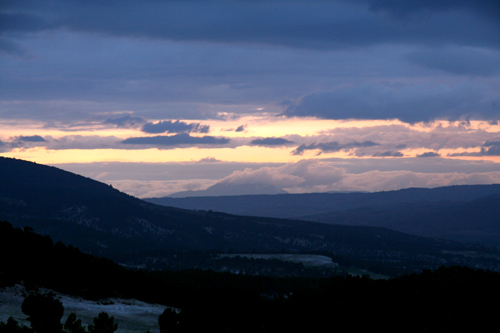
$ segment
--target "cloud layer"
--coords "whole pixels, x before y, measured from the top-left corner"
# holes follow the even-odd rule
[[[361,1],[304,1],[247,1],[230,2],[219,0],[197,1],[148,1],[147,5],[133,1],[114,1],[105,2],[77,2],[53,1],[48,5],[34,1],[20,3],[13,1],[5,2],[2,6],[2,32],[6,33],[43,31],[61,29],[91,33],[102,33],[114,36],[141,37],[182,41],[242,42],[278,44],[296,47],[329,48],[345,45],[362,45],[378,43],[419,41],[423,43],[434,43],[453,42],[461,44],[499,46],[500,34],[493,27],[498,27],[500,14],[497,1],[457,1],[456,5],[448,1],[440,1],[436,6],[427,1],[416,1],[411,6],[404,2],[400,5],[395,1],[369,0]],[[99,12],[109,14],[98,17]]]
[[[198,123],[189,123],[178,121],[161,121],[157,123],[147,123],[142,127],[141,131],[147,133],[159,134],[160,133],[208,133],[210,128],[209,126]]]
[[[161,126],[173,128],[173,124],[150,123],[152,119],[206,119],[220,117],[221,113],[280,112],[279,107],[288,104],[283,113],[288,116],[312,116],[331,119],[398,119],[410,123],[440,119],[499,119],[500,34],[499,5],[494,1],[386,1],[382,0],[330,1],[226,1],[222,0],[148,1],[147,5],[134,1],[53,1],[3,1],[0,10],[0,59],[3,68],[0,98],[4,104],[0,117],[60,120],[107,120],[108,124],[131,127],[142,125],[147,132],[160,134]],[[111,116],[118,112],[128,112],[126,118]]]
[[[334,163],[315,160],[304,160],[296,163],[292,163],[277,167],[264,167],[256,170],[248,169],[237,171],[223,179],[218,183],[243,184],[257,184],[261,183],[270,184],[278,188],[284,189],[291,193],[338,191],[371,191],[394,190],[411,187],[433,187],[455,185],[500,183],[500,171],[477,173],[461,173],[457,172],[439,173],[425,173],[402,170],[392,171],[369,171],[356,174],[347,172],[344,168],[337,167]]]
[[[490,93],[483,87],[469,83],[464,83],[454,86],[440,85],[436,86],[426,85],[417,85],[400,88],[394,88],[378,85],[364,85],[345,88],[330,92],[316,93],[305,96],[299,103],[288,107],[283,114],[289,116],[296,116],[303,117],[312,116],[329,119],[398,119],[407,123],[426,122],[438,119],[456,120],[461,119],[479,119],[496,120],[500,118],[500,94]]]
[[[168,136],[137,137],[128,138],[120,142],[123,144],[130,145],[144,145],[158,147],[173,147],[183,145],[195,146],[200,145],[222,145],[230,143],[230,139],[224,138],[219,138],[211,136],[195,137],[191,136],[186,133],[181,133],[176,135]]]
[[[88,161],[129,160],[133,154],[140,160],[197,160],[204,170],[222,168],[226,172],[210,178],[197,171],[173,185],[162,178],[147,179],[158,183],[143,186],[143,194],[156,188],[200,189],[220,180],[235,182],[259,180],[294,191],[395,189],[399,186],[425,186],[496,181],[495,168],[484,168],[486,161],[499,161],[500,79],[500,2],[491,0],[415,1],[377,0],[325,0],[258,1],[192,0],[26,1],[0,1],[0,151],[3,155],[60,162],[78,155]],[[223,161],[297,161],[303,158],[305,162],[276,165],[236,167]],[[131,172],[121,178],[107,179],[108,170],[93,175],[116,182],[139,181]],[[308,159],[345,158],[334,162]],[[475,160],[454,162],[458,158]]]

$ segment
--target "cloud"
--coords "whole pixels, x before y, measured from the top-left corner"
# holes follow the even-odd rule
[[[51,6],[33,2],[12,2],[3,7],[1,33],[28,33],[50,30],[62,30],[107,34],[111,36],[173,40],[178,41],[204,41],[234,43],[260,43],[322,49],[395,42],[448,43],[498,46],[499,34],[495,28],[500,16],[497,3],[484,1],[474,5],[471,1],[458,1],[458,5],[449,5],[450,1],[435,2],[443,5],[430,5],[428,1],[419,1],[416,5],[397,4],[398,1],[378,1],[374,0],[356,1],[237,1],[231,2],[220,0],[194,1],[150,1],[147,6],[135,1],[77,2],[51,1]],[[97,15],[104,12],[110,15]]]
[[[402,157],[405,155],[398,151],[385,151],[383,152],[379,152],[372,155],[374,157]]]
[[[350,139],[355,141],[362,142],[367,140],[379,143],[379,150],[422,149],[436,151],[443,149],[453,149],[481,147],[487,141],[495,141],[498,137],[498,131],[486,122],[475,123],[474,125],[467,122],[435,122],[431,124],[420,124],[425,127],[416,126],[398,125],[386,125],[359,127],[353,127],[337,128],[320,133],[320,135],[306,138],[310,141],[323,141],[332,140],[345,142]],[[291,136],[296,142],[300,142],[300,139],[296,139]]]
[[[170,146],[170,147],[187,145],[191,146],[202,145],[223,145],[229,143],[231,139],[225,138],[219,138],[211,136],[193,137],[186,133],[181,133],[171,136],[164,136],[142,137],[134,137],[126,139],[120,142],[123,144],[132,145],[142,145],[157,146],[161,147],[166,146]]]
[[[500,71],[500,52],[497,50],[493,50],[482,48],[449,46],[447,47],[435,47],[431,49],[426,49],[412,52],[406,58],[412,62],[432,69],[436,69],[459,75],[465,75],[492,76],[497,75]]]
[[[278,167],[263,167],[256,170],[248,168],[241,171],[235,171],[229,176],[219,181],[218,183],[240,184],[266,184],[271,185],[277,188],[283,188],[298,187],[309,188],[323,184],[333,183],[339,181],[344,175],[344,169],[333,167],[330,165],[313,160],[303,160],[296,163],[291,163]]]
[[[221,160],[211,157],[208,157],[200,159],[197,163],[213,163],[222,162]]]
[[[47,137],[47,143],[43,144],[49,149],[57,150],[74,149],[121,149],[119,144],[120,138],[113,136],[103,136],[95,135],[91,136],[75,135],[69,135],[55,139],[51,137]]]
[[[496,120],[500,115],[500,95],[488,92],[486,88],[470,82],[465,82],[454,86],[442,85],[435,86],[425,85],[411,85],[400,88],[393,88],[380,85],[364,84],[349,87],[330,92],[316,93],[305,96],[299,103],[288,107],[282,114],[291,117],[306,117],[311,116],[328,119],[398,119],[406,123],[427,122],[438,119],[448,120],[469,119],[477,119]]]
[[[235,131],[236,132],[243,132],[245,129],[246,125],[242,125],[238,127]]]
[[[500,156],[500,141],[489,141],[485,142],[484,146],[486,149],[484,148],[482,150],[484,149],[484,153],[485,155],[494,156]]]
[[[383,171],[374,170],[360,173],[349,173],[343,168],[337,167],[335,162],[330,162],[315,160],[303,160],[296,163],[291,163],[277,167],[264,167],[256,170],[246,169],[242,171],[236,171],[229,176],[219,181],[218,183],[245,184],[265,183],[284,189],[288,192],[293,193],[337,191],[373,191],[394,190],[411,187],[433,187],[455,185],[500,183],[500,171],[466,173],[452,172],[438,173],[432,172],[426,173],[403,170]]]
[[[205,189],[217,182],[226,181],[238,184],[267,182],[278,188],[283,188],[293,193],[327,191],[375,191],[390,189],[397,189],[411,186],[430,187],[460,184],[485,184],[500,183],[500,174],[497,163],[477,160],[408,158],[392,159],[379,158],[304,160],[298,163],[280,164],[241,163],[233,162],[202,163],[198,161],[188,162],[150,163],[128,163],[122,162],[55,164],[56,167],[102,181],[135,196],[146,197],[164,196],[178,191]]]
[[[115,188],[129,194],[140,198],[163,197],[176,192],[191,190],[202,190],[206,189],[215,183],[215,180],[203,179],[177,180],[166,181],[156,180],[138,181],[140,180],[119,180],[105,181],[110,184]]]
[[[331,141],[333,142],[313,143],[308,145],[304,144],[301,145],[291,152],[294,155],[302,155],[304,151],[309,150],[319,150],[322,152],[328,153],[333,152],[337,152],[343,150],[349,150],[354,148],[369,147],[377,146],[380,144],[370,141],[358,142],[354,142],[342,144],[336,141]]]
[[[440,157],[440,154],[435,152],[427,152],[423,153],[419,155],[416,156],[418,157],[426,158],[429,157]]]
[[[34,32],[52,28],[50,27],[52,26],[39,15],[35,15],[17,12],[8,12],[9,5],[2,5],[4,11],[6,8],[7,10],[6,12],[0,12],[0,21],[3,23],[0,27],[0,33],[25,32]],[[11,6],[15,8],[16,4],[12,3]]]
[[[54,138],[48,135],[43,138],[37,135],[32,136],[23,136],[10,138],[10,141],[6,142],[4,150],[18,148],[24,149],[36,147],[44,147],[50,150],[82,149],[123,149],[124,147],[119,144],[120,139],[114,136],[103,136],[95,135],[91,136],[75,135],[70,135],[57,138]]]
[[[370,9],[376,11],[387,11],[398,17],[405,19],[421,14],[437,13],[449,11],[464,11],[490,18],[495,21],[499,22],[500,12],[500,6],[498,2],[494,0],[483,0],[471,1],[467,0],[449,1],[429,1],[425,0],[405,1],[398,1],[362,0],[370,5]]]
[[[250,145],[261,146],[265,147],[286,146],[293,144],[295,143],[293,142],[283,138],[267,137],[269,138],[255,139],[250,142]]]
[[[174,121],[168,120],[170,121],[161,121],[157,123],[146,123],[142,128],[142,132],[155,134],[164,133],[208,133],[210,126],[206,125],[202,125],[199,123],[193,123],[187,124],[186,122],[182,122],[178,120]]]
[[[34,135],[32,136],[22,136],[18,137],[18,140],[24,142],[46,142],[46,140],[42,137],[38,135]]]
[[[26,54],[26,50],[23,48],[17,43],[4,39],[5,38],[0,38],[0,52],[20,57],[22,57]],[[1,21],[1,16],[0,19]]]
[[[102,123],[105,124],[111,124],[116,126],[120,128],[134,128],[139,126],[146,122],[145,118],[139,117],[135,117],[130,115],[126,115],[121,117],[115,118],[111,118],[107,119]]]
[[[500,141],[486,141],[481,148],[482,149],[478,152],[469,152],[457,153],[449,154],[449,156],[479,156],[477,157],[484,156],[500,156]]]

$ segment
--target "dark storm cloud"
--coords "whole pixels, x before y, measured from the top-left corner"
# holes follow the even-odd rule
[[[500,156],[500,141],[489,141],[485,142],[482,149],[481,148],[481,153],[486,156]]]
[[[397,151],[386,151],[382,152],[376,153],[371,156],[375,157],[402,157],[404,156],[401,152]]]
[[[283,138],[268,137],[270,138],[256,139],[252,140],[249,145],[261,146],[266,147],[281,146],[285,146],[290,145],[294,143],[295,142],[287,140]]]
[[[170,136],[138,137],[134,137],[126,139],[120,142],[123,144],[146,145],[153,146],[175,146],[188,145],[193,146],[200,145],[221,145],[226,144],[230,142],[230,140],[226,138],[219,138],[211,136],[197,137],[193,137],[186,133],[183,133]]]
[[[16,43],[15,43],[11,41],[0,38],[0,52],[18,56],[21,56],[25,54],[25,50]]]
[[[202,125],[199,123],[193,123],[187,124],[186,122],[176,121],[172,121],[161,121],[157,123],[149,123],[145,124],[142,128],[142,132],[155,134],[164,133],[208,133],[210,127],[207,125]]]
[[[415,155],[418,157],[424,158],[431,157],[440,157],[440,154],[435,152],[426,152],[419,155]]]
[[[311,116],[334,119],[399,119],[411,123],[436,119],[499,119],[500,96],[491,94],[496,83],[491,80],[487,89],[470,83],[454,86],[458,82],[455,75],[490,76],[500,73],[500,36],[498,2],[452,0],[430,1],[351,0],[231,1],[224,0],[146,1],[117,0],[97,1],[6,1],[0,1],[0,55],[3,61],[0,100],[16,102],[5,105],[0,114],[4,118],[27,118],[51,121],[110,118],[104,124],[137,129],[151,119],[221,119],[231,113],[255,113],[259,112],[278,113],[280,103],[286,116]],[[157,123],[144,126],[145,133],[207,132],[201,130],[161,130],[174,124]],[[416,86],[417,82],[446,82],[449,86]],[[358,85],[367,80],[386,83],[391,86]],[[350,86],[334,92],[327,90]],[[245,131],[241,125],[236,131]]]
[[[455,4],[450,1],[417,1],[416,5],[408,1],[251,1],[224,1],[220,0],[194,1],[115,1],[91,1],[11,2],[2,6],[4,19],[0,29],[3,33],[40,31],[50,29],[64,29],[76,31],[104,33],[117,36],[143,37],[164,39],[227,42],[244,42],[288,45],[296,47],[333,48],[345,45],[367,45],[375,43],[400,42],[437,43],[448,42],[465,45],[500,45],[500,38],[498,2],[486,2],[459,1]]]
[[[27,14],[23,13],[18,13],[0,12],[0,33],[21,32],[35,32],[39,31],[53,28],[57,28],[58,24],[51,24],[43,18],[38,15]],[[26,2],[22,3],[24,4],[18,3],[21,8],[14,8],[17,7],[14,2],[13,4],[14,10],[18,10],[22,11],[25,4],[26,6]],[[3,5],[0,10],[5,10]]]
[[[46,140],[42,137],[38,135],[34,135],[32,136],[21,136],[17,139],[20,141],[25,142],[46,142]]]
[[[131,128],[136,127],[146,122],[145,118],[139,117],[135,117],[130,115],[126,115],[121,117],[115,118],[106,119],[103,123],[104,124],[109,124],[114,125],[120,128]]]
[[[303,144],[298,147],[294,150],[292,152],[293,155],[302,155],[304,151],[309,150],[319,150],[326,153],[333,152],[337,152],[343,150],[347,150],[355,148],[369,147],[378,146],[379,144],[371,141],[357,142],[353,142],[344,144],[340,144],[337,140],[332,142],[314,143],[309,145]]]
[[[419,85],[409,86],[399,89],[378,85],[363,85],[340,89],[336,91],[310,94],[304,97],[298,104],[290,106],[283,112],[284,115],[301,117],[314,116],[319,118],[332,119],[398,119],[407,123],[426,122],[438,119],[457,120],[461,118],[488,119],[498,119],[500,115],[500,95],[488,92],[485,88],[468,82],[453,86],[433,86]]]
[[[498,74],[500,71],[500,52],[486,49],[447,47],[445,48],[435,48],[416,51],[408,55],[407,59],[414,63],[433,69],[439,69],[453,74],[464,75],[491,76]]]
[[[395,0],[363,0],[361,1],[369,3],[372,10],[378,11],[382,10],[387,11],[398,17],[407,18],[421,13],[451,11],[465,11],[489,18],[498,22],[500,19],[500,3],[495,0],[418,0],[407,1]]]

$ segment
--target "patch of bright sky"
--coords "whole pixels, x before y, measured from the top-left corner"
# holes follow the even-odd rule
[[[197,161],[209,156],[223,161],[240,162],[264,162],[281,163],[296,162],[305,158],[356,158],[352,151],[344,151],[318,154],[319,151],[311,150],[297,156],[291,154],[292,146],[272,148],[242,145],[235,148],[222,147],[216,148],[193,147],[166,149],[147,148],[143,149],[90,149],[70,149],[52,150],[45,147],[29,148],[16,148],[9,152],[2,153],[3,156],[23,159],[45,164],[103,162],[176,162]],[[500,126],[479,121],[472,121],[468,124],[457,122],[438,121],[431,124],[404,124],[397,120],[323,120],[312,118],[289,118],[266,115],[262,116],[252,116],[234,117],[227,120],[202,120],[200,124],[211,126],[208,135],[229,137],[234,139],[239,138],[264,137],[283,137],[289,135],[298,135],[304,137],[322,134],[337,128],[353,128],[372,127],[382,125],[402,124],[420,132],[429,132],[438,128],[464,127],[468,130],[482,130],[490,132],[500,132]],[[47,128],[43,122],[11,121],[0,124],[0,140],[6,141],[19,136],[39,135],[43,137],[61,138],[69,134],[87,136],[87,135],[112,136],[122,139],[134,137],[155,135],[142,133],[139,128],[112,128],[101,123],[82,123],[70,128],[58,125]],[[405,157],[415,157],[430,150],[425,148],[401,149]],[[449,154],[464,152],[477,152],[478,148],[456,150],[448,149],[438,151],[443,158]],[[500,162],[500,158],[496,156],[466,157],[460,159],[480,159]],[[242,125],[246,127],[239,133],[234,130]],[[202,136],[207,134],[194,133],[193,136]],[[189,123],[198,121],[184,120]]]
[[[395,120],[351,120],[333,120],[312,118],[304,118],[270,117],[263,117],[249,116],[230,121],[215,121],[205,122],[217,131],[224,132],[224,136],[239,137],[282,137],[288,135],[296,135],[305,136],[316,135],[328,130],[338,128],[359,127],[383,125],[398,124],[402,122]],[[241,126],[239,125],[245,125],[245,130],[242,132],[225,132],[225,129]]]

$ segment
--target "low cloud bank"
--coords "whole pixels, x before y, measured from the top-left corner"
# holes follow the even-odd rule
[[[381,171],[375,170],[357,174],[347,173],[344,168],[337,167],[334,162],[326,162],[315,160],[305,160],[295,163],[291,163],[278,167],[264,167],[256,170],[246,169],[242,171],[235,171],[229,176],[219,181],[219,183],[243,184],[250,183],[263,183],[272,185],[292,193],[338,191],[373,191],[394,190],[411,187],[433,187],[455,185],[463,185],[500,183],[500,172],[464,173],[453,172],[449,173],[425,173],[402,170],[394,171]]]
[[[178,163],[104,163],[55,165],[66,170],[84,175],[112,185],[122,191],[138,197],[162,197],[172,193],[190,190],[204,190],[215,184],[230,185],[266,184],[291,193],[300,193],[334,191],[377,191],[394,190],[411,187],[434,187],[454,185],[467,185],[500,183],[500,172],[496,163],[491,162],[438,158],[355,159],[303,160],[297,163],[277,164],[236,163],[220,161],[210,158],[198,161]]]

